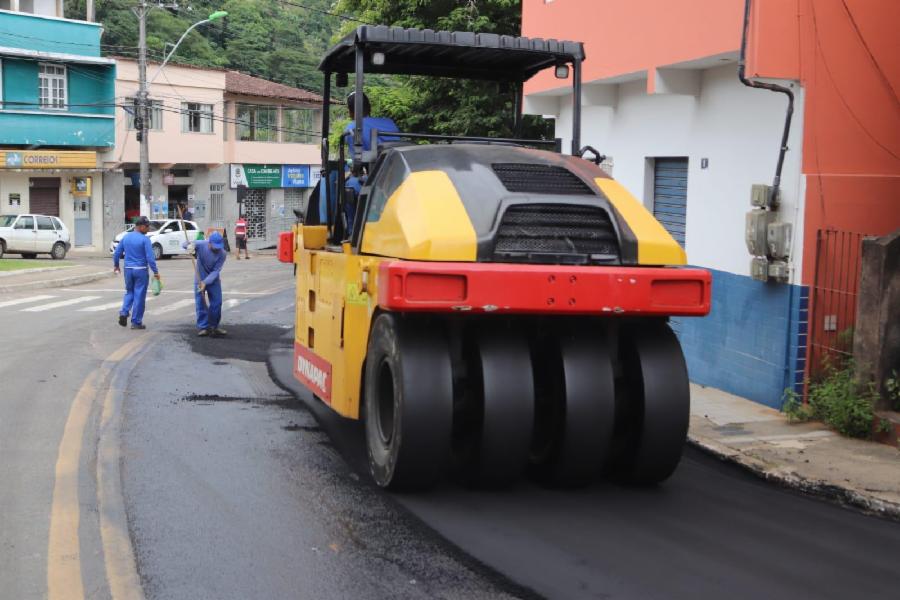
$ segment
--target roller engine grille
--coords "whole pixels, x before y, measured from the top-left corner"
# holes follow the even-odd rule
[[[532,193],[536,194],[595,195],[594,191],[577,176],[565,168],[549,165],[522,163],[493,163],[492,168],[506,189],[511,192]]]
[[[603,208],[590,206],[547,204],[511,205],[504,213],[496,235],[493,256],[494,262],[525,262],[571,264],[606,264],[619,262],[619,247],[616,232],[608,214]]]

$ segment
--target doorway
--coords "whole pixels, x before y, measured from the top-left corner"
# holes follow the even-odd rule
[[[187,209],[189,188],[191,186],[185,185],[168,185],[168,218],[179,218],[178,206],[182,206],[183,209]]]
[[[75,226],[74,244],[76,247],[92,245],[91,199],[90,197],[76,197],[73,201],[74,222]]]

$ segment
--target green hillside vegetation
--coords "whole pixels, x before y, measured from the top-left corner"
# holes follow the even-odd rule
[[[294,6],[275,0],[194,0],[179,3],[179,9],[155,9],[149,14],[147,27],[148,55],[150,59],[159,61],[181,35],[190,25],[217,10],[227,10],[230,16],[194,30],[179,47],[171,62],[233,69],[295,87],[321,92],[322,78],[315,68],[339,27],[339,20],[324,13],[331,10],[331,0],[304,0],[300,3],[311,9]],[[104,25],[104,54],[137,58],[138,21],[132,10],[137,0],[97,0],[96,5],[96,19]],[[85,0],[66,0],[66,15],[70,18],[85,18]]]

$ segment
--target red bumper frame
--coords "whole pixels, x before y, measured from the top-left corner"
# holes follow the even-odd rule
[[[704,316],[710,311],[711,275],[707,270],[692,268],[523,265],[500,263],[462,263],[399,261],[387,261],[380,264],[378,275],[378,306],[393,311],[502,313],[513,314],[550,314],[674,316]]]

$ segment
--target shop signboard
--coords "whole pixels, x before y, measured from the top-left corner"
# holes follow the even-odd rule
[[[240,187],[244,187],[252,189],[259,189],[280,188],[282,180],[282,171],[280,165],[244,164],[232,164],[230,170],[230,186],[232,189]]]
[[[310,169],[310,165],[282,165],[282,183],[281,187],[286,188],[307,188],[312,187]]]
[[[55,169],[72,168],[92,169],[97,167],[97,153],[92,151],[54,151],[32,150],[8,150],[0,152],[0,169]]]

